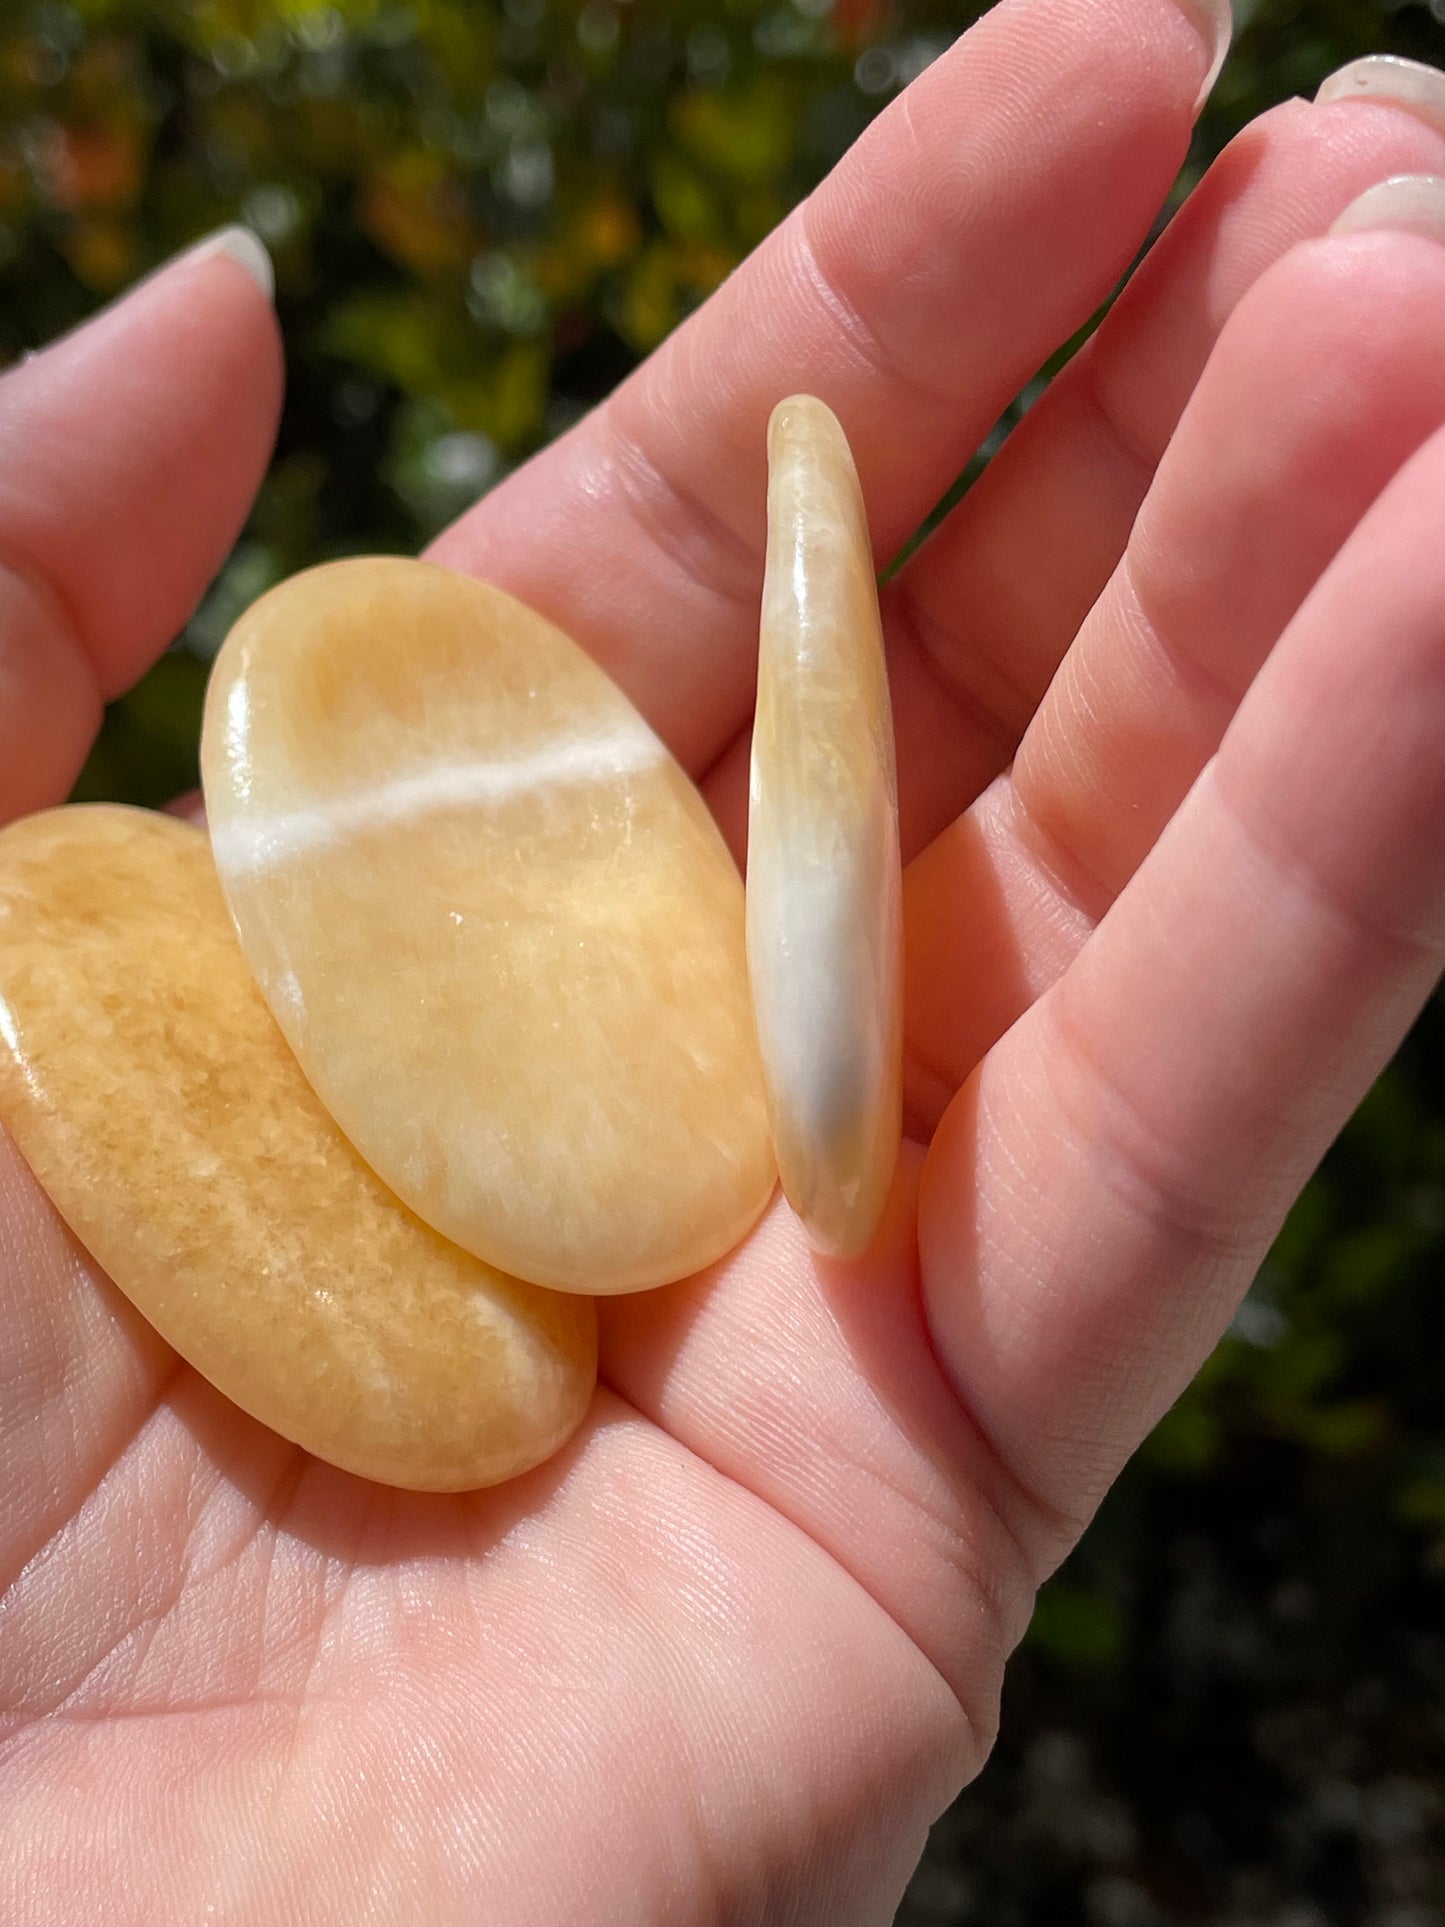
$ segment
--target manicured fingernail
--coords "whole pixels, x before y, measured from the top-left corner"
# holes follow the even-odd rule
[[[1210,66],[1196,98],[1194,109],[1196,115],[1210,94],[1228,53],[1233,31],[1233,16],[1231,0],[1178,0],[1179,5],[1204,37],[1206,46],[1212,50]]]
[[[230,258],[248,274],[270,301],[274,293],[274,275],[270,256],[263,242],[249,229],[240,225],[230,225],[217,230],[191,246],[179,258],[195,264],[221,255]]]
[[[1445,245],[1445,177],[1426,175],[1403,175],[1390,178],[1369,188],[1346,207],[1331,226],[1330,233],[1336,235],[1370,229],[1404,230]]]
[[[1330,75],[1321,85],[1314,99],[1321,105],[1347,99],[1367,99],[1407,109],[1438,131],[1445,132],[1445,73],[1429,65],[1390,55],[1373,55],[1351,62]]]

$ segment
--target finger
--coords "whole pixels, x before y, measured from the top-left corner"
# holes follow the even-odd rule
[[[1217,1339],[1301,1184],[1429,995],[1445,957],[1445,660],[1445,434],[1435,435],[1382,495],[1279,643],[1182,809],[1068,973],[992,1051],[946,1115],[921,1181],[920,1250],[932,1332],[955,1386],[1017,1481],[1016,1520],[1033,1542],[1060,1541],[1091,1509],[1129,1451],[1175,1397]]]
[[[737,733],[751,711],[764,534],[764,428],[773,404],[800,388],[819,394],[839,413],[856,452],[880,559],[888,558],[937,499],[1019,384],[1097,305],[1141,241],[1186,149],[1195,103],[1228,23],[1221,0],[1004,0],[879,118],[824,184],[606,404],[490,495],[434,546],[434,558],[493,580],[552,617],[602,660],[692,770],[701,771]]]
[[[1241,304],[1225,331],[1162,463],[1119,567],[1087,618],[1024,739],[1011,770],[909,867],[906,889],[909,1097],[916,1122],[930,1126],[987,1048],[1064,968],[1156,839],[1208,758],[1267,652],[1360,517],[1404,461],[1445,419],[1445,247],[1409,234],[1377,230],[1306,244],[1267,273]],[[1434,200],[1440,241],[1445,241],[1445,183]]]
[[[1395,62],[1408,71],[1410,106],[1391,105],[1385,93],[1318,106],[1292,101],[1254,122],[1222,155],[1157,244],[1091,343],[1032,408],[977,484],[885,596],[906,854],[915,852],[971,802],[1006,763],[1074,635],[1116,565],[1152,475],[1227,316],[1262,272],[1298,241],[1323,234],[1347,203],[1388,174],[1445,172],[1445,75]]]
[[[269,456],[280,405],[282,364],[263,250],[230,229],[143,283],[120,303],[0,378],[0,820],[63,799],[90,746],[103,702],[126,688],[184,624],[241,526]]]

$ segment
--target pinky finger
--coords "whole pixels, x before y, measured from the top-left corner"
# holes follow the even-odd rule
[[[1163,836],[1069,970],[991,1052],[949,1109],[926,1164],[921,1201],[920,1248],[934,1340],[959,1392],[1015,1480],[1022,1518],[1047,1565],[1216,1342],[1300,1187],[1428,997],[1445,963],[1445,456],[1443,432],[1406,465],[1361,524],[1276,646],[1211,761]]]

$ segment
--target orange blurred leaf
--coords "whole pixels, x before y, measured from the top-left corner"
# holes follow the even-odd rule
[[[42,136],[40,146],[40,172],[43,194],[52,206],[66,213],[95,208],[126,208],[136,201],[143,179],[143,145],[138,129],[123,122],[68,126],[53,122]]]

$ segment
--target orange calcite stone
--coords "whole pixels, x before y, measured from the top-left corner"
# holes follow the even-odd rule
[[[158,1331],[223,1394],[281,1434],[344,1469],[399,1486],[450,1491],[495,1483],[536,1465],[559,1447],[585,1414],[596,1377],[595,1309],[589,1302],[522,1284],[479,1263],[420,1223],[368,1170],[312,1093],[251,978],[216,883],[204,833],[174,819],[105,805],[31,816],[0,832],[0,1114],[42,1184],[82,1244]]]
[[[871,548],[863,499],[846,437],[832,412],[811,396],[795,396],[776,407],[769,428],[768,540],[752,760],[747,895],[747,949],[773,1134],[784,1190],[816,1249],[839,1256],[855,1256],[869,1244],[886,1203],[900,1143],[902,1019],[901,878],[892,721]]]
[[[521,1277],[585,1293],[621,1292],[675,1280],[728,1252],[761,1213],[776,1182],[746,977],[742,880],[700,796],[651,730],[596,664],[555,627],[501,591],[421,562],[374,558],[337,562],[298,575],[261,598],[236,625],[218,658],[207,702],[201,766],[217,868],[251,967],[315,1090],[362,1155],[423,1219],[467,1249]]]

